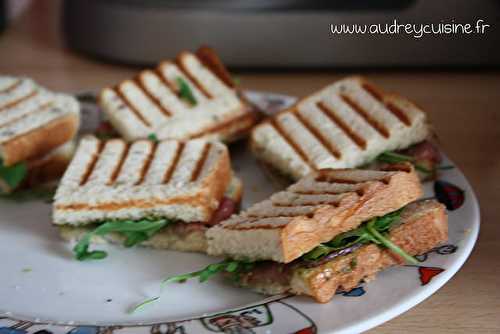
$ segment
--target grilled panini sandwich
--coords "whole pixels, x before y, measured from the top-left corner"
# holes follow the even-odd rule
[[[414,163],[421,176],[429,177],[434,174],[435,165],[440,162],[439,152],[428,142],[431,132],[426,114],[417,106],[401,96],[384,93],[361,77],[350,77],[334,83],[301,100],[291,108],[281,112],[254,128],[251,137],[251,147],[256,156],[269,167],[294,180],[298,179],[315,170],[326,168],[354,168],[369,164],[375,161],[386,163],[400,163],[406,161]]]
[[[35,181],[45,182],[49,179],[60,176],[71,157],[71,141],[79,128],[79,103],[70,95],[54,93],[38,85],[30,79],[5,76],[0,76],[0,192],[9,193],[22,186]]]
[[[320,302],[328,302],[338,290],[350,290],[364,280],[369,280],[379,271],[390,266],[407,262],[417,264],[413,255],[425,253],[447,238],[447,221],[444,207],[435,201],[415,202],[422,194],[421,184],[411,164],[407,164],[391,165],[391,170],[383,171],[326,169],[311,173],[289,188],[211,228],[207,232],[209,254],[226,256],[226,260],[211,265],[197,272],[168,278],[165,282],[180,281],[198,276],[202,282],[216,273],[224,273],[238,284],[266,294],[288,293],[310,295]]]
[[[100,105],[116,130],[127,140],[143,139],[153,135],[159,139],[178,139],[209,138],[228,142],[236,139],[247,133],[256,121],[256,114],[237,89],[231,77],[212,49],[203,46],[195,53],[183,52],[178,55],[175,61],[163,61],[154,69],[141,71],[135,78],[126,80],[111,88],[106,88],[101,91],[99,101]]]
[[[241,183],[232,174],[228,151],[225,144],[198,139],[184,142],[173,140],[158,141],[141,140],[130,143],[117,139],[101,141],[91,135],[82,139],[71,163],[63,177],[56,193],[53,212],[53,222],[60,227],[63,239],[80,241],[74,250],[78,260],[99,259],[107,255],[101,251],[89,251],[89,244],[93,242],[123,242],[126,247],[140,244],[154,247],[188,251],[206,251],[205,229],[233,213],[241,197]]]

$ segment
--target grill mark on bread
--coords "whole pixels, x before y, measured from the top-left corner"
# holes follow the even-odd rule
[[[254,222],[258,221],[262,219],[277,218],[286,218],[305,217],[309,217],[310,219],[309,215],[313,214],[314,216],[314,212],[317,208],[317,206],[311,206],[311,211],[313,212],[294,214],[296,213],[292,213],[286,214],[280,213],[275,215],[271,214],[265,215],[261,215],[258,213],[248,213],[246,217],[253,218],[256,220],[251,220],[248,222]],[[241,224],[246,222],[242,222],[239,224],[234,226],[242,225]],[[260,224],[259,226],[259,230],[261,228]],[[301,207],[299,206],[292,206],[295,207]]]
[[[318,129],[315,128],[313,124],[309,123],[309,121],[299,113],[297,109],[293,109],[291,112],[299,121],[326,149],[326,150],[336,158],[339,159],[341,158],[341,154],[338,149],[325,138]]]
[[[382,93],[379,91],[372,85],[365,82],[361,84],[361,87],[374,98],[380,102],[384,103],[383,102],[384,97]]]
[[[0,111],[6,110],[18,105],[19,104],[32,98],[38,94],[38,92],[37,90],[33,90],[28,94],[23,96],[16,100],[10,102],[2,106],[0,106]]]
[[[315,207],[323,205],[328,205],[336,207],[338,207],[340,203],[339,201],[330,201],[327,200],[323,201],[308,201],[310,202],[305,201],[300,203],[295,204],[291,203],[275,202],[273,202],[273,206],[278,207],[286,207],[284,208],[293,207],[302,207],[313,206]],[[324,194],[326,193],[321,193]]]
[[[385,138],[389,138],[390,135],[388,130],[383,125],[370,115],[355,101],[350,97],[344,93],[340,95],[341,99],[348,105],[357,113],[371,126],[381,135]]]
[[[195,55],[202,64],[206,67],[214,74],[228,87],[232,89],[236,86],[231,76],[215,52],[210,48],[205,46],[201,46],[197,51]]]
[[[133,79],[133,83],[134,81],[138,87],[153,104],[167,117],[171,117],[172,113],[164,107],[161,103],[158,98],[157,98],[149,91],[147,87],[143,82],[141,77],[140,75]]]
[[[43,111],[52,106],[53,102],[51,101],[41,105],[35,109],[16,118],[14,118],[5,123],[1,124],[0,125],[0,129],[9,126],[26,118],[29,117],[35,113]],[[17,137],[17,135],[12,138],[8,139],[11,140]],[[21,134],[19,135],[24,135],[22,134]]]
[[[300,145],[296,144],[292,139],[281,126],[277,121],[276,118],[272,118],[269,123],[281,136],[299,156],[310,168],[315,169],[311,164],[307,156],[300,146]]]
[[[318,191],[312,190],[294,190],[293,193],[299,195],[335,195],[344,194],[348,194],[351,192],[340,191],[342,190],[336,191],[328,191],[316,190]]]
[[[173,162],[166,172],[163,181],[164,185],[165,184],[169,182],[175,170],[184,149],[185,143],[181,142],[180,142],[176,150],[175,156],[173,160]]]
[[[194,85],[203,95],[209,99],[212,99],[213,97],[205,88],[199,81],[196,77],[192,75],[188,68],[183,64],[182,59],[182,53],[176,60],[176,64],[180,70]]]
[[[151,144],[152,146],[149,154],[146,160],[141,169],[141,171],[139,179],[135,184],[135,185],[139,185],[143,183],[145,177],[156,154],[157,146],[158,148],[158,142],[152,142]]]
[[[153,72],[157,77],[164,85],[166,88],[170,90],[173,94],[178,96],[178,91],[176,88],[168,79],[163,73],[161,70],[161,65],[162,67],[161,63]]]
[[[353,184],[351,185],[367,182],[373,180],[356,181],[354,180],[344,179],[333,177],[329,175],[323,174],[319,174],[321,175],[316,176],[315,181],[318,182],[324,182],[332,184],[336,183],[341,184]]]
[[[127,95],[123,94],[119,86],[117,86],[113,88],[113,89],[117,95],[123,102],[137,117],[143,124],[149,127],[151,126],[151,125],[136,107],[129,100],[126,96]]]
[[[385,104],[386,108],[394,115],[403,123],[407,126],[411,126],[411,122],[407,115],[403,112],[404,111],[394,104],[390,102],[386,103]]]
[[[106,181],[106,185],[110,185],[114,184],[119,174],[128,155],[131,145],[126,143],[125,144],[125,149],[123,150],[121,155],[118,164],[116,164],[115,169],[112,174],[110,180]]]
[[[83,186],[88,180],[97,162],[101,152],[102,151],[104,147],[104,143],[102,141],[98,141],[97,146],[98,146],[96,152],[93,154],[92,159],[88,165],[87,164],[86,169],[80,181],[79,186]]]
[[[367,83],[363,83],[362,88],[367,92],[374,98],[384,105],[388,110],[404,124],[407,126],[411,126],[411,122],[407,115],[398,107],[392,103],[390,102],[385,101],[383,96],[376,88],[371,85]]]
[[[205,144],[199,159],[198,160],[194,169],[193,170],[190,181],[193,182],[197,180],[201,172],[202,171],[206,161],[211,148],[211,144],[207,142]]]
[[[317,103],[317,106],[323,113],[326,116],[343,131],[343,133],[353,141],[360,149],[365,150],[367,146],[366,141],[361,137],[356,134],[341,118],[337,116],[332,108],[321,101]]]
[[[4,88],[5,89],[0,90],[0,94],[6,94],[10,93],[18,87],[24,81],[20,79],[17,79],[16,81],[9,86]]]

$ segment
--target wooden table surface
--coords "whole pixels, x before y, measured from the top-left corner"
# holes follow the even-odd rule
[[[500,248],[500,168],[500,72],[491,70],[471,71],[408,70],[388,71],[365,70],[356,72],[366,75],[386,89],[397,91],[411,98],[427,110],[438,134],[443,148],[462,170],[472,184],[480,201],[482,220],[479,240],[471,256],[463,267],[447,284],[431,297],[406,313],[374,329],[371,333],[500,333]],[[53,89],[68,91],[97,88],[112,84],[133,74],[137,69],[105,64],[79,55],[63,48],[57,27],[56,11],[44,1],[37,1],[33,8],[13,23],[0,38],[0,73],[5,74],[29,76]],[[296,72],[236,73],[245,88],[271,91],[303,96],[351,72],[330,71]]]

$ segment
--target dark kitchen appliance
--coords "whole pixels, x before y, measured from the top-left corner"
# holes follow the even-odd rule
[[[333,0],[199,0],[65,0],[63,15],[67,44],[74,49],[103,58],[120,62],[140,64],[154,63],[161,59],[172,57],[181,49],[194,49],[203,44],[214,46],[228,65],[244,67],[334,67],[357,66],[409,66],[498,65],[500,61],[500,32],[497,28],[500,14],[500,3],[495,0],[452,0],[448,1],[412,0],[345,1]],[[479,20],[488,26],[483,34],[459,35],[432,35],[416,38],[405,34],[385,35],[353,34],[331,34],[330,24],[380,24],[390,23],[396,20],[401,23],[436,23],[450,22],[475,24]]]

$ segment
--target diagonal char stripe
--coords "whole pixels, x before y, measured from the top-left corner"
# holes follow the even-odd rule
[[[281,136],[295,151],[301,158],[304,162],[312,168],[311,163],[308,158],[307,155],[298,144],[293,141],[293,140],[283,128],[276,120],[276,118],[272,118],[269,123]]]
[[[348,105],[356,112],[371,126],[385,138],[389,138],[389,132],[385,126],[384,126],[379,122],[371,116],[356,102],[347,95],[345,94],[341,94],[340,96],[344,102]]]
[[[113,88],[113,89],[117,95],[123,102],[137,117],[143,124],[149,127],[151,126],[151,125],[141,113],[128,99],[118,87]]]
[[[204,147],[201,155],[198,161],[197,162],[195,167],[191,176],[191,180],[192,182],[196,181],[199,177],[201,172],[202,171],[208,156],[211,148],[211,144],[210,143],[206,143]]]
[[[385,101],[382,94],[376,90],[376,88],[371,85],[367,83],[363,83],[362,88],[367,92],[374,98],[384,105],[392,114],[398,118],[401,122],[407,126],[411,126],[411,122],[407,115],[398,107],[394,104],[390,102]]]
[[[178,145],[175,156],[171,165],[167,170],[164,177],[163,182],[165,184],[169,183],[176,169],[178,163],[181,157],[185,144],[182,142]]]
[[[317,103],[318,108],[334,123],[361,149],[366,149],[367,144],[365,140],[361,137],[356,134],[346,123],[342,121],[342,119],[338,117],[332,109],[332,108],[328,106],[321,101]]]
[[[299,111],[295,109],[291,111],[308,131],[337,159],[341,158],[341,154],[336,147],[332,144],[322,135],[320,131],[313,126],[309,121],[298,112]]]
[[[166,116],[169,117],[173,114],[172,113],[164,107],[158,99],[151,93],[143,82],[140,77],[137,77],[133,80],[146,97]]]

